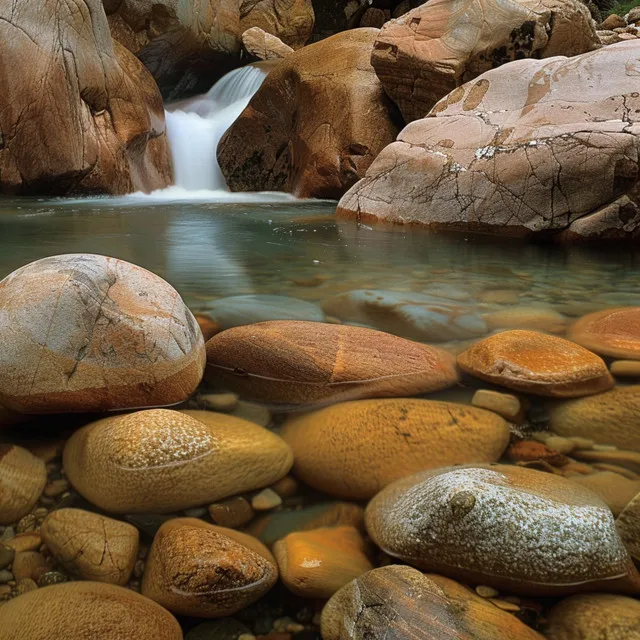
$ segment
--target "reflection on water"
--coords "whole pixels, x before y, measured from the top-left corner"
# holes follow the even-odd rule
[[[130,199],[121,200],[51,201],[21,199],[0,201],[0,270],[2,277],[22,265],[42,257],[61,253],[92,252],[118,257],[146,267],[170,281],[194,310],[205,309],[212,299],[239,294],[277,294],[321,302],[356,288],[425,294],[467,312],[484,314],[505,306],[546,306],[571,317],[604,306],[640,304],[638,258],[627,252],[602,253],[580,248],[545,247],[452,235],[432,235],[415,232],[382,232],[344,222],[337,224],[332,217],[334,203],[307,201],[247,203],[168,202]]]

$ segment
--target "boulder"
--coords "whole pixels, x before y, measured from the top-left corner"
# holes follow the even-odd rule
[[[158,409],[106,418],[90,424],[75,432],[68,441],[63,452],[64,468],[71,483],[83,496],[102,509],[118,513],[162,513],[204,505],[240,493],[268,486],[282,477],[289,471],[293,461],[290,449],[277,435],[250,422],[222,414],[203,411],[182,412]]]
[[[287,191],[301,197],[338,198],[361,177],[379,152],[395,138],[399,129],[394,118],[395,108],[384,93],[370,63],[371,50],[377,33],[376,29],[356,29],[336,35],[303,48],[279,63],[270,73],[247,107],[225,134],[218,145],[218,161],[229,188],[233,191]]]
[[[368,499],[393,481],[424,469],[474,462],[496,462],[508,446],[510,433],[508,423],[496,413],[459,404],[410,398],[391,398],[345,402],[291,418],[284,425],[280,435],[292,448],[294,459],[294,474],[313,488],[340,498]]]
[[[129,589],[99,582],[80,581],[54,585],[31,591],[2,604],[2,628],[0,632],[2,640],[83,640],[89,638],[99,638],[103,640],[121,640],[128,638],[139,640],[182,640],[183,635],[177,620],[165,609],[149,599]]]
[[[439,100],[458,87],[483,73],[508,62],[525,58],[546,58],[559,55],[574,56],[600,47],[587,6],[577,0],[440,0],[432,0],[383,25],[374,45],[372,64],[386,92],[399,107],[406,122],[425,117]]]
[[[255,401],[284,405],[308,405],[371,397],[408,396],[446,388],[456,383],[457,377],[454,358],[446,351],[366,328],[312,322],[274,321],[233,328],[216,335],[207,342],[207,380],[214,384],[222,384],[234,391]]]
[[[313,9],[310,0],[244,0],[240,2],[229,0],[103,0],[113,37],[137,56],[151,72],[157,81],[166,99],[173,99],[189,94],[207,91],[215,81],[234,67],[239,66],[243,32],[252,27],[259,27],[295,48],[301,47],[309,37],[313,28]]]
[[[640,42],[629,41],[571,58],[557,57],[545,60],[523,59],[487,72],[452,92],[435,106],[428,117],[410,123],[399,135],[397,141],[385,148],[369,168],[364,179],[353,186],[338,203],[337,215],[367,222],[414,224],[430,228],[495,233],[505,236],[525,236],[562,231],[589,217],[589,237],[628,240],[640,236],[640,212],[638,208],[640,101],[636,79]]]
[[[575,322],[568,330],[568,337],[572,340],[601,355],[629,360],[640,360],[640,307],[624,307],[615,309],[607,309],[587,315]]]
[[[474,584],[481,584],[528,595],[557,595],[603,590],[633,594],[640,592],[640,577],[616,530],[613,515],[607,506],[596,494],[560,476],[522,467],[507,465],[475,465],[424,471],[397,481],[384,489],[369,503],[366,512],[366,528],[373,541],[387,553],[419,568]]]
[[[0,282],[0,337],[3,347],[0,351],[0,402],[8,408],[24,413],[88,412],[173,404],[186,400],[197,387],[202,377],[205,355],[204,341],[198,325],[176,290],[160,277],[140,267],[119,259],[89,254],[69,254],[41,259],[15,271]]]
[[[36,1],[16,5],[11,3],[0,6],[0,39],[2,49],[0,72],[3,82],[0,98],[0,194],[55,195],[103,193],[121,194],[139,190],[148,191],[170,185],[171,167],[162,100],[153,78],[133,55],[112,40],[100,0],[81,0],[71,3]]]
[[[278,38],[266,32],[259,27],[253,27],[246,30],[242,35],[242,42],[245,49],[248,53],[259,60],[277,60],[285,58],[292,54],[294,50],[289,46],[285,44]]]

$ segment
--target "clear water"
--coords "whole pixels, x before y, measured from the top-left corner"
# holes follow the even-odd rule
[[[134,197],[77,201],[21,199],[0,201],[0,276],[4,276],[20,266],[45,256],[74,252],[92,252],[122,258],[152,270],[174,284],[193,311],[205,310],[212,299],[241,294],[279,294],[321,303],[335,295],[355,288],[432,294],[460,310],[481,315],[504,308],[518,306],[551,308],[571,317],[603,307],[640,304],[640,257],[624,250],[604,253],[593,249],[530,245],[504,240],[458,235],[436,235],[418,232],[376,230],[333,219],[335,202],[296,201],[280,194],[239,196],[223,195],[219,202],[207,202],[187,193],[183,200],[166,201],[159,197]],[[511,290],[515,297],[507,303],[486,301],[487,290]]]

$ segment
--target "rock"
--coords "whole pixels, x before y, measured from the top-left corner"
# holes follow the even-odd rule
[[[241,527],[251,521],[254,515],[254,511],[250,503],[243,497],[237,496],[209,505],[208,510],[213,523],[222,526],[232,528]]]
[[[614,516],[618,516],[626,506],[640,490],[640,480],[633,480],[611,471],[600,471],[593,474],[581,476],[573,476],[570,481],[576,482],[597,494],[610,508]]]
[[[170,613],[152,601],[128,589],[98,582],[81,581],[51,586],[45,589],[37,589],[13,599],[2,605],[2,640],[39,640],[61,638],[68,640],[84,640],[89,637],[104,640],[120,640],[133,637],[137,640],[182,640],[182,632],[178,623]]]
[[[205,355],[203,338],[193,317],[174,288],[155,274],[122,260],[91,254],[70,254],[42,259],[20,268],[0,282],[0,335],[5,346],[0,352],[0,401],[9,408],[26,413],[92,412],[170,404],[186,400],[201,381]]]
[[[0,132],[5,133],[0,149],[0,193],[38,195],[92,194],[99,193],[117,194],[140,190],[148,191],[168,186],[171,180],[171,166],[161,97],[151,76],[127,50],[112,42],[106,19],[99,0],[84,0],[70,5],[30,3],[17,12],[9,5],[0,9],[0,42],[4,44],[0,73],[5,78],[0,106]],[[15,68],[24,68],[21,74],[14,73]]]
[[[572,340],[601,355],[630,360],[640,360],[640,307],[625,307],[614,309],[607,309],[587,315],[575,322],[568,330],[568,337]]]
[[[234,411],[237,408],[239,399],[237,395],[232,393],[217,393],[213,394],[207,394],[199,396],[199,400],[203,402],[207,410],[221,412],[225,413]]]
[[[237,640],[242,636],[251,632],[249,628],[234,618],[224,618],[219,620],[213,620],[201,623],[192,628],[185,636],[185,640]]]
[[[47,565],[44,556],[40,553],[36,551],[24,551],[16,554],[12,567],[12,572],[16,581],[24,579],[32,579],[34,571]]]
[[[508,420],[520,424],[524,419],[524,409],[520,400],[516,396],[485,389],[480,389],[474,393],[472,400],[472,405],[476,407],[494,412]]]
[[[507,449],[505,456],[508,460],[515,462],[525,462],[542,461],[552,466],[559,467],[565,465],[568,461],[567,457],[557,451],[552,450],[545,444],[531,440],[521,440],[512,443]]]
[[[359,505],[347,502],[333,502],[318,504],[298,510],[274,512],[260,517],[253,521],[247,529],[249,533],[268,545],[272,545],[278,540],[295,531],[306,531],[324,527],[343,526],[352,526],[360,531],[364,531],[364,509]]]
[[[275,483],[270,488],[283,499],[293,496],[298,492],[299,484],[295,478],[291,475],[287,475]]]
[[[13,548],[1,543],[0,544],[0,569],[4,569],[9,566],[13,562],[15,555],[15,551]]]
[[[369,61],[377,29],[357,29],[334,35],[297,51],[279,63],[270,73],[248,106],[226,132],[218,146],[218,161],[229,188],[233,191],[287,191],[299,197],[338,198],[361,177],[379,152],[394,139],[399,130],[394,115],[394,107],[385,95]]]
[[[640,7],[634,5],[625,17],[627,24],[632,25],[630,24],[635,24],[640,21]]]
[[[263,427],[269,426],[272,420],[272,416],[269,410],[265,407],[251,402],[239,401],[236,408],[231,414],[233,417],[245,420]]]
[[[332,297],[324,302],[323,308],[326,313],[345,321],[371,325],[381,330],[415,340],[441,342],[485,335],[488,331],[486,323],[473,312],[436,297],[419,293],[364,289],[351,291]]]
[[[628,25],[624,18],[614,13],[610,15],[599,25],[599,29],[604,30],[612,30],[620,27],[624,28]]]
[[[415,395],[448,387],[458,381],[452,356],[438,349],[365,328],[330,324],[283,321],[262,323],[231,329],[215,336],[207,344],[207,380],[219,383],[253,400],[275,404],[310,404],[358,398]]]
[[[106,418],[90,424],[75,432],[68,441],[63,454],[63,464],[69,480],[82,495],[100,508],[117,513],[169,512],[207,504],[229,496],[267,486],[286,474],[293,463],[291,450],[278,436],[254,424],[223,414],[201,411],[174,411],[159,409]]]
[[[208,315],[201,313],[195,313],[194,317],[198,324],[203,335],[205,342],[209,340],[213,336],[221,331],[221,329],[218,324],[211,319]]]
[[[6,569],[2,569],[4,570],[0,570],[0,584],[5,584],[14,580],[14,574],[10,571]]]
[[[586,7],[576,0],[517,0],[505,5],[493,0],[473,0],[464,3],[442,0],[421,5],[382,27],[374,45],[372,64],[386,92],[399,107],[407,123],[425,116],[438,101],[464,83],[497,66],[523,58],[544,58],[560,55],[573,56],[598,48],[599,42]]]
[[[636,379],[640,378],[640,361],[636,360],[616,360],[610,364],[610,371],[615,377],[622,378],[631,378]]]
[[[453,91],[433,108],[428,117],[410,123],[377,157],[361,180],[341,198],[336,213],[339,218],[352,218],[367,224],[377,222],[418,225],[425,228],[494,233],[504,236],[548,235],[568,229],[560,240],[585,239],[584,233],[594,241],[631,240],[640,236],[640,216],[636,193],[639,172],[636,157],[640,96],[634,97],[638,85],[626,71],[640,53],[640,42],[629,41],[570,58],[556,57],[548,60],[522,59],[485,73]]]
[[[342,526],[292,533],[275,543],[273,551],[279,566],[281,578],[286,587],[297,595],[310,598],[327,599],[347,583],[373,568],[367,554],[363,536],[352,526]]]
[[[282,505],[282,498],[270,488],[266,488],[254,496],[251,503],[252,508],[257,511],[268,511]]]
[[[600,31],[596,31],[596,32],[602,45],[608,45],[620,42],[619,36],[616,32],[607,30]]]
[[[573,397],[597,393],[611,388],[614,382],[605,364],[599,357],[576,344],[564,339],[532,331],[514,330],[496,334],[476,343],[458,356],[458,363],[462,370],[483,380],[518,391],[544,396],[559,397]]]
[[[640,492],[626,504],[619,514],[616,521],[616,528],[627,550],[636,563],[640,562]]]
[[[464,581],[528,595],[558,595],[602,589],[613,592],[637,593],[640,587],[640,578],[616,531],[613,517],[607,505],[590,491],[565,478],[522,467],[506,465],[474,466],[425,471],[400,480],[380,492],[368,505],[365,518],[367,530],[372,539],[386,553],[420,568]]]
[[[248,54],[260,60],[278,60],[283,59],[291,55],[295,50],[282,42],[279,38],[268,33],[259,27],[253,27],[242,33],[242,42],[244,47]]]
[[[20,446],[0,443],[0,525],[6,525],[15,523],[30,512],[36,504],[46,484],[47,474],[44,462]]]
[[[590,397],[560,403],[549,406],[550,428],[556,434],[568,437],[576,436],[586,438],[600,444],[613,445],[621,449],[640,452],[640,384],[615,388],[607,392]]]
[[[65,508],[52,511],[43,522],[40,531],[42,539],[58,562],[70,573],[83,579],[125,586],[130,578],[137,558],[139,539],[138,530],[132,525],[80,509]]]
[[[405,399],[363,400],[338,404],[288,419],[281,431],[281,436],[291,446],[294,456],[294,472],[297,477],[314,488],[340,498],[368,499],[393,481],[424,469],[473,462],[496,462],[508,446],[510,434],[508,424],[497,414],[473,407],[452,403],[409,398]]]
[[[322,612],[321,627],[323,640],[349,640],[393,638],[411,638],[415,640],[466,640],[472,638],[476,640],[542,640],[542,636],[511,615],[499,609],[461,585],[440,576],[425,575],[408,566],[391,565],[369,571],[345,586],[332,597]]]
[[[207,311],[218,325],[224,330],[234,327],[274,320],[295,320],[322,322],[326,319],[321,308],[316,304],[290,297],[274,295],[243,295],[219,299],[208,305]]]
[[[545,630],[545,637],[549,640],[607,640],[626,639],[631,640],[640,637],[640,602],[632,598],[618,595],[600,593],[576,595],[565,599],[554,606],[548,614]]]
[[[27,551],[31,551],[39,549],[42,543],[41,537],[39,532],[26,532],[28,533],[19,534],[6,541],[6,545],[14,549],[15,553]]]
[[[42,587],[51,586],[57,584],[61,584],[67,582],[69,579],[67,575],[59,571],[51,570],[41,574],[38,578],[36,582],[38,587]]]
[[[142,593],[176,614],[200,617],[221,617],[234,614],[260,598],[276,583],[278,575],[277,568],[271,560],[224,534],[217,528],[199,520],[180,518],[165,523],[156,534],[148,556],[142,583]]]
[[[505,309],[485,315],[484,318],[490,330],[503,329],[525,329],[553,333],[564,333],[568,319],[563,315],[552,309],[537,307],[519,306]]]

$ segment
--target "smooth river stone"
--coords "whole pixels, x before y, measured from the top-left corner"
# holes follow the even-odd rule
[[[206,311],[219,326],[224,330],[234,327],[274,320],[288,320],[322,322],[326,319],[321,307],[313,303],[285,296],[263,294],[235,296],[219,299],[208,305]]]
[[[93,412],[174,404],[187,399],[200,383],[205,363],[204,341],[197,323],[175,289],[157,275],[123,260],[90,254],[69,254],[42,259],[16,270],[0,283],[0,400],[7,408],[26,413]]]
[[[498,608],[485,598],[481,598],[465,587],[442,576],[426,575],[408,566],[391,565],[369,571],[345,586],[332,597],[322,611],[321,632],[324,640],[417,640],[542,640],[542,636],[512,615]]]
[[[33,590],[10,600],[2,605],[0,636],[3,640],[85,640],[92,638],[103,640],[182,640],[183,634],[177,621],[168,611],[151,600],[129,589],[113,585],[88,581],[76,581]]]
[[[374,542],[390,555],[422,569],[438,573],[473,584],[480,584],[527,595],[558,595],[601,590],[634,594],[640,592],[640,577],[616,530],[612,512],[594,493],[562,477],[522,467],[505,465],[475,465],[421,472],[388,486],[368,504],[365,519],[367,530]]]
[[[24,516],[30,513],[40,497],[47,481],[47,474],[44,462],[22,447],[14,445],[0,443],[0,525],[9,525],[17,522]]]
[[[568,330],[568,337],[572,340],[599,354],[616,358],[630,360],[640,360],[640,307],[626,307],[615,309],[608,309],[587,315],[575,322]]]
[[[68,441],[63,452],[63,466],[72,485],[87,499],[104,510],[119,513],[164,513],[208,504],[232,495],[265,487],[287,474],[293,462],[291,450],[281,438],[264,428],[244,420],[223,414],[203,411],[178,411],[155,409],[102,419],[92,423],[75,432]]]
[[[640,385],[617,387],[607,392],[592,396],[549,405],[550,430],[559,435],[567,437],[581,437],[589,439],[598,444],[613,445],[621,449],[640,452]]]
[[[597,594],[584,594],[572,596],[555,605],[548,614],[544,631],[547,640],[640,640],[640,602],[635,599],[613,594],[599,593]]]
[[[340,498],[355,499],[368,499],[393,481],[424,469],[474,462],[496,462],[508,446],[510,434],[508,423],[496,413],[455,403],[401,398],[364,400],[342,403],[288,419],[281,431],[281,436],[291,446],[294,456],[294,472],[297,477],[314,488]]]
[[[458,382],[454,357],[440,349],[367,328],[311,322],[273,321],[229,329],[215,336],[207,342],[207,380],[213,384],[221,384],[250,399],[271,404],[309,405],[372,397],[412,396],[449,387]]]
[[[470,338],[485,335],[488,331],[487,325],[481,317],[462,306],[453,305],[450,301],[435,296],[418,293],[362,289],[352,291],[330,298],[323,303],[323,309],[329,315],[337,317],[344,321],[365,324],[390,333],[412,339],[423,341],[443,342],[449,340]]]
[[[544,396],[559,397],[573,397],[593,394],[610,389],[615,383],[602,359],[580,346],[562,338],[532,331],[512,330],[495,334],[476,343],[458,356],[458,365],[466,372],[483,380],[518,391]]]

